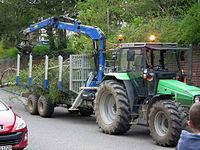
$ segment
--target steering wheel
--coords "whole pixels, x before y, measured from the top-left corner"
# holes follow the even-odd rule
[[[162,68],[162,66],[160,65],[155,65],[154,67],[156,71],[162,71],[160,70],[164,71],[168,71],[168,69],[166,68]]]
[[[161,65],[155,65],[153,68],[157,71],[162,70],[163,70]]]

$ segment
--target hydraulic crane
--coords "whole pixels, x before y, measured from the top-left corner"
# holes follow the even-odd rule
[[[25,53],[29,53],[32,51],[28,39],[28,35],[33,32],[37,31],[43,28],[50,27],[50,26],[57,29],[72,31],[73,32],[83,34],[90,37],[93,41],[94,45],[94,49],[95,49],[97,54],[98,60],[97,69],[96,67],[97,73],[96,80],[91,82],[89,86],[95,86],[99,84],[103,78],[105,61],[104,51],[105,51],[105,43],[106,38],[104,33],[97,27],[82,25],[81,22],[75,19],[69,17],[63,16],[59,16],[61,17],[50,17],[37,23],[31,25],[23,31],[25,38],[18,46],[18,49],[23,52]],[[59,21],[62,19],[64,19],[64,21]],[[99,43],[99,49],[98,46],[98,41]]]

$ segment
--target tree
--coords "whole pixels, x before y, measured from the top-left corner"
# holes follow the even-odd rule
[[[3,38],[9,41],[9,43],[13,43],[9,46],[14,46],[15,37],[19,31],[23,29],[28,27],[31,24],[39,21],[39,19],[45,18],[51,16],[56,16],[60,15],[65,14],[72,16],[76,16],[76,14],[77,14],[75,10],[76,0],[7,0],[5,1],[1,1],[0,10],[0,36],[1,40]],[[59,39],[63,39],[63,37],[59,35]]]
[[[151,19],[152,18],[156,17],[173,16],[179,16],[183,14],[187,9],[191,7],[192,4],[196,3],[196,0],[160,0],[135,0],[135,2],[132,6],[132,9],[134,9],[137,16],[142,16],[140,15],[147,17]]]
[[[179,31],[180,33],[179,32],[180,38],[180,42],[189,43],[191,43],[195,45],[200,45],[200,6],[197,4],[196,4],[191,7],[191,8],[185,16],[182,21],[181,27]]]

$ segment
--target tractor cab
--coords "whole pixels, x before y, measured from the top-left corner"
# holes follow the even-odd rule
[[[140,97],[146,97],[150,95],[156,95],[158,81],[161,79],[176,79],[181,81],[185,81],[188,65],[186,65],[188,59],[189,53],[188,48],[183,48],[177,47],[177,44],[173,43],[121,43],[117,49],[115,54],[113,58],[115,59],[115,67],[113,70],[116,72],[127,73],[131,79],[136,89],[140,89],[137,92]]]

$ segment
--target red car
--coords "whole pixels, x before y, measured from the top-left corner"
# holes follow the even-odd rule
[[[4,102],[0,100],[0,150],[21,150],[25,148],[27,146],[28,142],[28,132],[26,124],[22,118],[15,114],[11,108],[12,107],[7,106]]]

